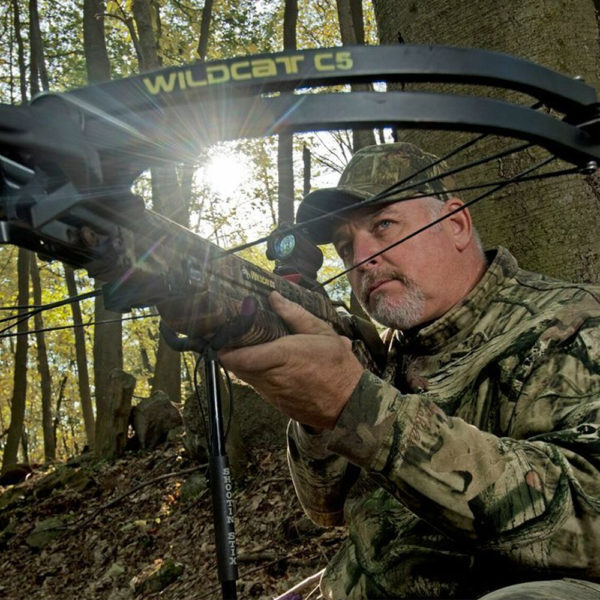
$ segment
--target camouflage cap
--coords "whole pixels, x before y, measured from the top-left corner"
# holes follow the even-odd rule
[[[330,218],[324,216],[371,198],[395,184],[401,183],[399,190],[385,199],[385,203],[394,202],[401,198],[407,198],[414,192],[434,196],[444,201],[450,198],[446,190],[453,186],[451,179],[442,175],[449,169],[435,155],[425,152],[413,144],[403,142],[370,146],[364,148],[356,152],[344,170],[336,187],[317,190],[308,194],[299,205],[296,220],[298,224],[323,216],[318,222],[310,224],[307,228],[309,235],[316,244],[324,244],[331,241],[332,228],[337,215]]]

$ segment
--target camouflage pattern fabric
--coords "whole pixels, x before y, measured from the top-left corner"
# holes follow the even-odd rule
[[[594,600],[600,599],[600,584],[587,581],[566,578],[561,580],[551,580],[521,583],[498,590],[486,595],[479,600]]]
[[[452,190],[455,185],[452,177],[444,175],[450,170],[444,161],[410,143],[400,142],[396,143],[367,146],[355,153],[344,170],[336,187],[318,189],[305,196],[298,208],[296,220],[299,224],[316,218],[320,219],[306,227],[306,232],[316,244],[330,243],[333,225],[344,219],[344,211],[385,191],[385,197],[380,203],[387,203],[423,196],[433,196],[442,201],[448,201],[452,195],[448,190]],[[343,211],[337,215],[330,215],[335,211]]]
[[[454,185],[452,179],[443,175],[448,171],[448,166],[434,155],[426,152],[412,144],[404,142],[367,146],[355,153],[342,173],[336,190],[347,191],[366,198],[378,194],[392,186],[396,186],[403,191],[390,196],[390,200],[408,196],[407,191],[415,191],[430,195],[436,195],[443,201],[450,199],[450,195],[445,191]]]
[[[476,598],[492,590],[523,581],[569,577],[600,581],[600,323],[600,288],[568,283],[521,270],[507,250],[499,249],[481,281],[463,302],[434,323],[405,336],[396,332],[392,337],[387,371],[383,380],[365,371],[333,431],[312,436],[296,421],[288,429],[288,457],[297,494],[308,516],[321,525],[348,524],[348,539],[326,569],[321,582],[322,595],[329,600],[377,598]]]

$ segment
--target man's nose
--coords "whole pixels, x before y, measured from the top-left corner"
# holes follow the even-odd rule
[[[380,261],[380,256],[374,256],[380,249],[371,235],[366,232],[360,232],[355,235],[353,242],[353,264],[357,269],[364,270],[368,270],[377,265]]]

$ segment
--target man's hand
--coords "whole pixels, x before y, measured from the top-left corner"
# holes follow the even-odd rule
[[[363,367],[352,352],[350,340],[335,333],[331,327],[296,304],[274,291],[269,298],[272,307],[283,319],[294,334],[268,343],[219,352],[219,358],[224,367],[251,385],[280,411],[298,421],[317,430],[332,429],[364,371]]]

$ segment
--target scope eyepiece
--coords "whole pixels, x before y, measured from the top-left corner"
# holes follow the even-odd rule
[[[282,237],[275,238],[272,245],[272,250],[271,254],[275,257],[271,260],[284,260],[292,256],[297,246],[296,237],[294,233],[283,234]]]
[[[306,236],[297,230],[289,231],[289,226],[283,225],[276,228],[269,238],[266,254],[267,258],[276,262],[275,274],[288,274],[297,273],[311,280],[316,280],[317,273],[323,263],[323,255],[320,249]]]

